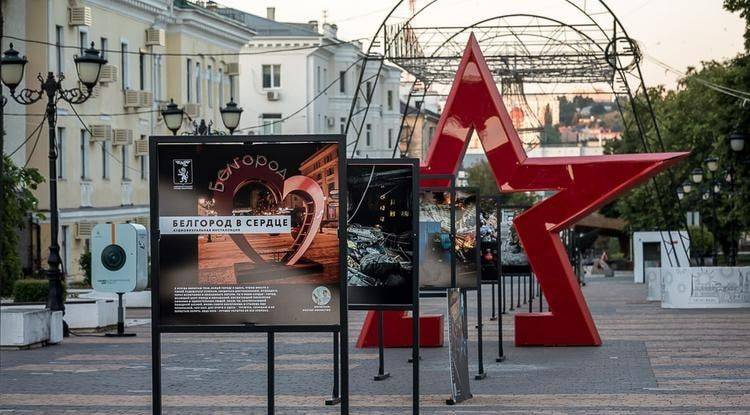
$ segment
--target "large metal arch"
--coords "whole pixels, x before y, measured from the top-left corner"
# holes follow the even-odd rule
[[[360,70],[359,79],[351,104],[345,132],[349,137],[349,128],[353,127],[355,134],[354,141],[347,144],[347,148],[352,145],[351,157],[356,157],[357,148],[368,113],[372,96],[376,88],[372,87],[370,96],[361,92],[366,81],[373,80],[372,76],[365,80],[364,75],[370,62],[375,62],[377,66],[374,77],[374,85],[377,86],[378,78],[396,38],[395,36],[389,39],[386,35],[389,20],[396,19],[402,22],[395,35],[403,34],[408,25],[417,17],[436,4],[438,0],[430,1],[406,19],[395,16],[396,11],[406,2],[399,0],[386,16],[376,31],[369,45]],[[664,151],[664,145],[648,92],[644,81],[639,59],[634,59],[634,65],[626,70],[621,64],[619,55],[615,55],[616,63],[610,65],[614,69],[613,78],[609,85],[622,118],[625,131],[632,131],[624,115],[621,98],[627,97],[637,134],[642,144],[644,152],[652,151],[647,132],[648,126],[652,126],[658,150]],[[634,43],[619,19],[604,0],[594,2],[604,10],[598,13],[589,13],[586,0],[563,0],[587,20],[609,41],[605,47],[574,27],[559,20],[540,15],[527,15],[554,22],[574,30],[589,40],[606,54],[610,44],[616,45],[617,40],[623,38]],[[651,180],[662,212],[665,227],[670,230],[675,223],[674,214],[663,205],[665,198],[674,203],[682,204],[671,190],[676,185],[677,181],[673,173],[666,194],[660,190],[656,179]],[[411,84],[404,111],[401,115],[401,123],[392,156],[395,157],[403,131],[405,121],[410,109],[410,102],[415,95],[415,87],[421,80],[415,79]],[[602,18],[612,23],[611,34],[601,22]],[[360,95],[365,96],[365,107],[355,111],[359,106]],[[627,76],[631,76],[637,79],[637,86],[632,88]],[[374,53],[381,38],[383,39],[382,53]],[[425,84],[421,92],[423,103],[429,87]],[[482,22],[478,21],[461,29],[462,33]],[[646,103],[645,112],[636,104],[639,99]],[[616,90],[615,79],[619,79],[624,90]],[[413,128],[407,139],[410,146],[414,132]],[[495,16],[481,21],[488,21],[503,16]],[[668,239],[672,240],[672,232],[668,231]],[[423,108],[417,108],[417,117]],[[360,120],[354,119],[362,113]],[[427,58],[434,57],[434,52]]]

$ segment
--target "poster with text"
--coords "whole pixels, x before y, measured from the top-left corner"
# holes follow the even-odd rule
[[[347,169],[348,197],[347,253],[348,283],[348,305],[361,306],[411,306],[413,299],[413,227],[414,165],[372,164],[357,164],[349,164]]]
[[[500,233],[501,241],[501,254],[500,252],[502,270],[504,274],[522,273],[523,274],[530,273],[530,266],[527,257],[518,237],[513,221],[516,216],[522,213],[522,209],[510,208],[502,208],[501,213]]]
[[[158,180],[159,248],[158,279],[161,324],[167,326],[230,325],[305,326],[340,325],[340,250],[338,234],[339,214],[339,146],[337,142],[264,142],[260,140],[251,144],[233,143],[211,144],[158,144]]]

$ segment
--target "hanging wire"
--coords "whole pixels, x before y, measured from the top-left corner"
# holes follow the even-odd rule
[[[333,39],[329,40],[334,43],[324,45],[318,44],[313,44],[309,46],[305,46],[265,50],[254,52],[223,52],[219,53],[205,52],[182,53],[168,52],[126,51],[111,49],[99,50],[102,52],[116,54],[124,54],[150,56],[185,57],[212,57],[235,56],[248,56],[269,54],[303,50],[334,47],[349,44],[354,44],[367,39],[363,38],[360,38],[348,41]],[[58,48],[81,50],[81,45],[74,45],[60,44],[46,41],[30,39],[7,35],[3,37],[22,42],[51,46]]]

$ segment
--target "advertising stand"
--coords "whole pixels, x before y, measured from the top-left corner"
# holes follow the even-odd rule
[[[351,159],[347,161],[347,189],[349,197],[347,220],[347,270],[349,310],[376,311],[377,319],[379,368],[374,380],[379,382],[391,376],[385,370],[383,336],[383,311],[412,311],[413,406],[412,413],[419,414],[419,258],[417,233],[418,225],[418,159],[396,159]]]
[[[161,414],[161,333],[267,333],[268,414],[274,413],[274,335],[278,332],[300,333],[323,332],[338,333],[343,345],[340,361],[341,414],[349,413],[348,361],[347,286],[344,278],[346,245],[344,236],[346,203],[345,137],[340,135],[307,135],[303,136],[185,136],[151,137],[149,143],[150,165],[152,312],[152,380],[153,414]]]

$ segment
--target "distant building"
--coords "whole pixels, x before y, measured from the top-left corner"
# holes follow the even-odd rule
[[[192,117],[212,121],[218,127],[222,126],[219,109],[236,91],[231,88],[237,73],[237,52],[255,34],[252,30],[199,4],[183,0],[88,0],[84,1],[4,0],[2,4],[8,34],[27,39],[47,40],[51,45],[3,39],[2,50],[8,49],[10,42],[28,58],[23,87],[40,88],[35,75],[49,72],[65,73],[64,88],[78,87],[74,57],[94,41],[96,49],[102,49],[108,62],[90,99],[84,104],[75,106],[85,125],[74,114],[67,103],[59,101],[57,122],[58,152],[58,195],[62,268],[68,276],[81,276],[78,260],[88,249],[91,230],[96,223],[137,222],[148,226],[149,206],[148,135],[169,134],[159,113],[159,108],[171,98]],[[13,147],[21,146],[15,160],[21,164],[28,158],[29,166],[48,176],[48,148],[47,127],[45,122],[39,140],[30,140],[22,146],[25,135],[40,123],[46,100],[27,107],[10,104],[6,107],[6,141]],[[32,224],[30,231],[30,246],[23,246],[23,252],[32,253],[32,267],[44,266],[49,244],[49,187],[44,183],[34,192],[39,200],[39,210],[48,218]],[[9,116],[11,111],[27,117]],[[25,123],[25,128],[14,128],[20,123]]]
[[[317,21],[294,23],[275,21],[275,8],[268,8],[266,18],[229,8],[219,8],[218,12],[239,22],[258,33],[242,49],[244,54],[240,58],[241,76],[239,82],[244,93],[240,100],[244,111],[240,129],[258,134],[324,134],[343,133],[346,126],[364,55],[360,42],[345,42],[337,38],[337,25],[324,22],[320,28]],[[397,135],[400,124],[399,101],[400,69],[386,64],[375,82],[376,69],[369,65],[363,77],[366,91],[372,98],[366,122],[362,127],[355,157],[390,157],[393,148],[397,143]],[[354,119],[361,120],[365,103],[361,97]],[[351,127],[346,141],[350,143],[356,138],[356,132]]]
[[[425,161],[431,142],[434,138],[440,115],[436,112],[427,108],[418,108],[411,104],[406,112],[406,102],[401,102],[400,107],[401,113],[405,114],[403,122],[404,126],[399,139],[399,146],[405,148],[408,146],[407,157],[418,158]],[[401,154],[401,147],[395,152],[397,157]]]

